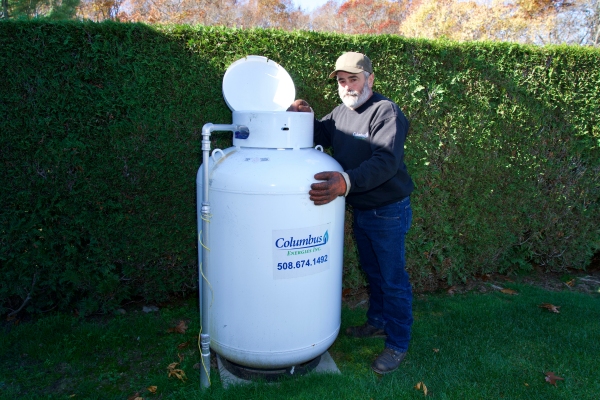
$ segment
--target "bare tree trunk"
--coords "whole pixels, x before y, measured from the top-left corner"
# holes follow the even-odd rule
[[[7,19],[9,18],[8,11],[8,0],[2,0],[2,17],[3,19]]]
[[[600,34],[600,1],[596,1],[595,14],[594,19],[595,17],[595,36],[594,36],[592,45],[596,47],[599,46]]]

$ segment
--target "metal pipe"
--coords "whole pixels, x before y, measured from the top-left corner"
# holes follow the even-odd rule
[[[203,163],[202,174],[202,198],[197,200],[201,205],[202,233],[201,243],[198,243],[199,259],[199,303],[201,327],[202,331],[206,330],[206,333],[201,332],[201,348],[202,368],[200,368],[200,380],[201,388],[206,388],[210,386],[210,336],[208,332],[209,322],[209,317],[208,306],[210,299],[208,291],[208,285],[205,278],[209,263],[208,260],[208,251],[204,251],[203,246],[208,245],[209,233],[209,222],[211,209],[209,199],[209,162],[211,146],[210,139],[212,131],[222,131],[243,132],[248,133],[248,127],[240,125],[232,125],[206,123],[202,129],[202,159]]]
[[[201,389],[208,388],[210,385],[210,381],[209,377],[210,373],[210,365],[211,361],[210,354],[210,334],[201,334],[200,337],[201,346],[200,350],[201,354],[201,368],[200,379]]]

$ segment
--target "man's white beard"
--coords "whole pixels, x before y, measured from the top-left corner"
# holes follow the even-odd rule
[[[352,109],[355,109],[359,107],[367,101],[371,94],[370,89],[368,85],[368,79],[366,79],[363,87],[361,91],[359,92],[352,90],[345,90],[347,89],[339,85],[338,89],[339,95],[343,103],[348,107]]]

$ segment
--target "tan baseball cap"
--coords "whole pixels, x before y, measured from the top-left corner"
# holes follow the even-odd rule
[[[350,73],[359,73],[365,71],[369,73],[373,73],[372,64],[370,59],[365,55],[360,53],[354,52],[346,52],[339,57],[336,62],[335,69],[329,76],[329,78],[334,78],[338,71],[342,71]]]

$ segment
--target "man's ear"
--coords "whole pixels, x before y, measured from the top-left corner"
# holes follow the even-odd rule
[[[368,80],[368,85],[370,89],[372,89],[374,81],[374,73],[373,73],[369,75]]]

